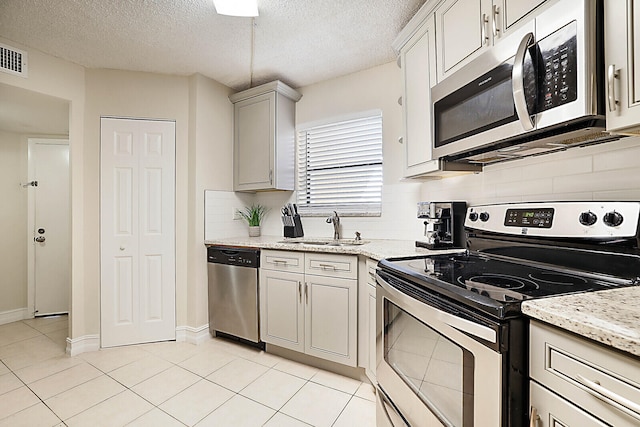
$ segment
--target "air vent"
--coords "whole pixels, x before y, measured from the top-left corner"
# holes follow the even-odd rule
[[[27,78],[27,53],[23,51],[1,44],[0,45],[0,71]]]

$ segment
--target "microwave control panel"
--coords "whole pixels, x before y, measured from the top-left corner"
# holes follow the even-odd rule
[[[577,100],[577,25],[575,20],[537,43],[539,55],[538,59],[538,100],[537,111],[541,112]]]

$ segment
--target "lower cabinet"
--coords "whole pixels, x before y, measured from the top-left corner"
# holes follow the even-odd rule
[[[261,337],[264,342],[308,354],[316,357],[351,366],[357,365],[357,256],[263,250],[260,277]]]
[[[532,321],[530,332],[530,394],[532,426],[543,427],[551,426],[574,427],[608,426],[627,427],[640,426],[640,361],[635,357],[621,353],[607,347],[536,321]]]

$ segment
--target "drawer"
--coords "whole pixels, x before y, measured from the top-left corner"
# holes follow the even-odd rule
[[[304,253],[302,252],[281,251],[275,250],[261,250],[261,268],[278,271],[294,272],[303,273],[304,271]]]
[[[533,379],[559,394],[568,398],[573,403],[609,424],[617,426],[636,426],[640,424],[640,360],[549,326],[536,322],[531,322],[530,347],[530,374]]]
[[[357,279],[357,256],[320,253],[305,253],[305,273],[322,276],[353,279]]]
[[[530,384],[530,395],[531,407],[534,408],[540,421],[538,425],[542,426],[557,427],[607,427],[607,425],[552,392],[532,381]],[[530,425],[537,425],[533,423]]]
[[[367,276],[367,283],[372,286],[376,287],[376,282],[375,277],[377,265],[377,261],[371,259],[367,259],[366,262]]]

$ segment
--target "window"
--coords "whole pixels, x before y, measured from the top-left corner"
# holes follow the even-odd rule
[[[325,215],[336,209],[340,215],[365,216],[377,216],[381,215],[382,171],[382,116],[380,110],[346,120],[303,127],[298,132],[298,205],[300,212],[309,215]]]

